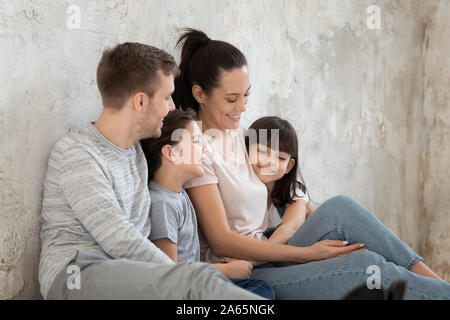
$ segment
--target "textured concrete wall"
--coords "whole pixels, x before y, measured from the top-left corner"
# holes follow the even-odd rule
[[[105,1],[76,1],[0,0],[0,155],[0,298],[40,298],[37,277],[39,252],[40,208],[42,186],[48,154],[55,141],[71,128],[78,128],[95,119],[102,108],[96,86],[95,70],[103,48],[124,41],[139,41],[163,48],[179,57],[174,47],[181,26],[202,28],[212,38],[226,40],[241,48],[249,60],[252,84],[252,92],[244,125],[263,115],[277,114],[291,120],[300,135],[302,171],[313,199],[320,202],[336,194],[349,194],[374,212],[381,221],[421,254],[425,254],[443,274],[448,268],[449,219],[448,214],[448,172],[449,152],[442,149],[449,134],[448,54],[448,1],[395,0],[261,1],[175,1]],[[367,23],[374,11],[366,11],[371,4],[380,8],[381,20],[380,29],[371,30]],[[439,6],[447,12],[445,17],[436,14]],[[79,28],[76,14],[80,13]],[[424,45],[425,34],[429,41]]]
[[[425,66],[424,71],[424,113],[426,121],[427,135],[427,147],[424,159],[424,201],[426,212],[427,224],[421,227],[427,231],[426,249],[424,254],[426,259],[434,269],[448,281],[450,281],[450,54],[450,1],[442,1],[434,10],[433,14],[428,17],[426,37],[424,43]]]

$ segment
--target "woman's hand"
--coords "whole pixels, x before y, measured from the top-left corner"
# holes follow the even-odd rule
[[[224,263],[214,264],[212,265],[217,268],[222,274],[229,278],[236,279],[245,279],[249,278],[251,274],[251,270],[253,269],[253,265],[247,261],[243,260],[226,260],[224,259],[220,261],[228,261]]]
[[[322,241],[317,242],[310,247],[310,261],[323,260],[336,257],[343,256],[353,253],[363,251],[367,251],[367,249],[361,249],[365,244],[359,243],[348,245],[348,241],[336,240],[331,240],[327,239]]]

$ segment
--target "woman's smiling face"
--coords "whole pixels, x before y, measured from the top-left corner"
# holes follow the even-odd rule
[[[193,88],[193,93],[200,105],[200,110],[199,115],[201,120],[205,122],[206,128],[203,125],[203,129],[213,128],[221,130],[230,129],[235,129],[239,128],[241,115],[246,109],[250,88],[250,81],[247,66],[240,67],[229,71],[222,71],[220,76],[219,87],[212,89],[209,94],[196,95],[195,86]]]

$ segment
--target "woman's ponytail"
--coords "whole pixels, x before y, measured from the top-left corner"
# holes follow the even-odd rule
[[[192,87],[191,82],[188,76],[189,72],[189,65],[193,58],[195,52],[199,49],[204,47],[210,40],[204,32],[196,30],[190,28],[186,28],[178,40],[176,47],[181,49],[181,62],[179,67],[180,71],[179,75],[175,80],[175,90],[173,94],[173,100],[176,106],[185,110],[191,108],[198,112],[199,106],[198,102],[195,99],[192,94]]]
[[[181,60],[179,68],[180,72],[178,76],[175,80],[175,90],[172,96],[174,102],[177,107],[185,110],[191,108],[198,112],[199,110],[199,104],[192,95],[192,86],[195,84],[199,85],[206,94],[210,93],[212,89],[219,86],[220,74],[221,70],[230,71],[234,68],[239,68],[247,64],[245,57],[239,50],[227,42],[212,40],[202,31],[186,27],[177,42],[177,48],[181,48]]]

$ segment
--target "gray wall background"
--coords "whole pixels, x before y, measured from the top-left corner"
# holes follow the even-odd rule
[[[194,1],[102,0],[94,1],[0,0],[0,299],[40,298],[37,276],[40,248],[40,212],[42,189],[49,152],[56,141],[69,130],[85,126],[100,114],[101,102],[96,86],[95,71],[103,49],[125,41],[139,41],[165,49],[180,60],[174,45],[182,27],[201,28],[212,38],[228,41],[240,48],[248,58],[252,85],[252,91],[243,126],[264,115],[279,115],[291,121],[297,130],[300,140],[300,167],[313,199],[319,203],[336,194],[347,194],[365,206],[404,241],[426,258],[427,263],[445,279],[450,282],[450,92],[450,2],[446,0],[306,0]],[[380,8],[381,28],[372,30],[367,23],[374,13],[367,10],[372,4]],[[73,5],[80,9],[80,28],[73,29],[74,14]]]

